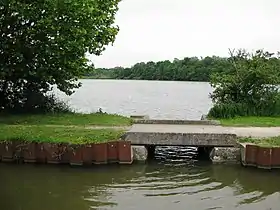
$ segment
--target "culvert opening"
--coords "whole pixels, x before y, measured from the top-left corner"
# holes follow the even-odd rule
[[[154,152],[155,153],[151,155],[151,150],[150,152],[148,147],[149,157],[149,159],[152,159],[160,161],[176,162],[195,161],[203,160],[204,161],[211,161],[210,156],[210,154],[213,148],[211,147],[199,147],[179,146],[156,146]]]

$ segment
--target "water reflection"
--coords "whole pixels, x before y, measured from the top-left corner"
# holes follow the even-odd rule
[[[202,164],[195,163],[190,166],[189,164],[167,165],[163,163],[156,163],[145,165],[101,167],[84,169],[79,168],[61,167],[53,167],[26,165],[0,165],[1,194],[0,209],[7,209],[11,210],[64,209],[72,210],[77,209],[81,210],[86,209],[140,209],[146,208],[153,209],[168,209],[172,208],[183,209],[279,209],[279,194],[280,184],[278,180],[279,172],[269,172],[252,169],[246,169],[239,166]]]

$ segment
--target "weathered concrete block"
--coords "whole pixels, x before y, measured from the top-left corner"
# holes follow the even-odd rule
[[[129,117],[135,120],[148,120],[149,118],[149,116],[147,115],[132,115]]]
[[[133,161],[137,161],[144,162],[147,160],[148,156],[148,152],[146,148],[144,147],[146,146],[132,146]]]
[[[163,124],[180,125],[220,125],[220,122],[216,120],[181,120],[173,120],[157,119],[153,119],[137,118],[136,120],[135,118],[135,123],[140,124]]]
[[[223,148],[216,147],[211,151],[210,155],[210,159],[211,159],[213,163],[240,163],[241,152],[239,147]]]
[[[172,133],[140,132],[127,132],[123,138],[128,141],[131,141],[131,144],[136,145],[146,145],[177,146],[198,146],[198,147],[202,146],[209,147],[207,146],[220,147],[233,147],[237,145],[236,136],[235,134],[219,133]]]

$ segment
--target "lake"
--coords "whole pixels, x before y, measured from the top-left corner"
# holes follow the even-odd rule
[[[0,210],[88,210],[92,209],[107,210],[141,210],[145,209],[158,210],[183,210],[187,209],[196,210],[212,210],[216,209],[229,210],[279,210],[280,200],[280,171],[265,171],[252,168],[245,168],[238,165],[213,165],[208,162],[196,161],[194,148],[175,148],[167,147],[157,149],[156,159],[148,164],[138,164],[123,166],[114,165],[108,166],[95,166],[88,168],[61,166],[0,164]],[[208,83],[141,81],[84,80],[82,80],[84,86],[69,98],[59,92],[61,98],[68,101],[72,107],[81,112],[92,112],[100,108],[109,113],[116,113],[125,115],[146,114],[153,118],[178,119],[200,119],[202,114],[206,114],[211,106],[211,101],[208,96],[212,90]]]
[[[76,110],[80,112],[95,112],[100,108],[109,113],[116,113],[128,116],[137,114],[144,115],[142,114],[148,115],[152,118],[163,119],[200,119],[202,114],[206,114],[212,105],[209,95],[212,89],[209,83],[197,82],[185,82],[163,81],[111,80],[96,80],[87,79],[82,80],[83,86],[75,92],[72,96],[68,97],[63,94],[58,94],[62,99],[66,101]]]

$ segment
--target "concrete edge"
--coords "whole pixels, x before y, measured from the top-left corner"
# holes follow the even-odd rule
[[[128,131],[119,138],[123,140],[124,139],[129,135],[133,134],[134,135],[149,135],[153,136],[162,135],[170,135],[170,136],[174,135],[189,136],[189,135],[194,136],[204,135],[219,136],[229,136],[234,137],[237,141],[237,137],[236,133],[231,133],[227,132],[223,133],[204,133],[196,132],[192,133],[178,132],[148,132]],[[241,144],[239,143],[237,142],[237,144]]]
[[[148,115],[132,115],[129,117],[135,120],[144,119],[145,120],[150,119]]]
[[[134,123],[137,124],[176,124],[193,125],[221,125],[221,123],[219,121],[215,120],[167,120],[147,119],[134,119]]]
[[[131,145],[146,145],[169,146],[178,146],[182,145],[189,146],[198,146],[196,147],[202,146],[225,147],[236,147],[237,145],[236,138],[236,134],[232,133],[210,133],[212,134],[206,133],[174,133],[168,132],[164,133],[156,132],[136,132],[130,131],[121,137],[123,140],[131,142]],[[218,142],[214,141],[214,143],[209,143],[209,139],[208,135],[211,135],[211,139],[219,140],[225,138],[225,142],[223,143]],[[186,140],[189,143],[181,143]],[[164,139],[164,141],[157,141],[160,139]]]

